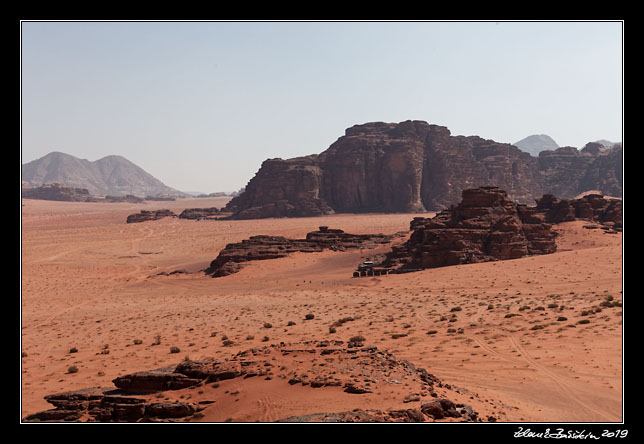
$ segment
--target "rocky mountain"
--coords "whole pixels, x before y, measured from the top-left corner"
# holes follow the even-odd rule
[[[341,212],[419,212],[441,210],[459,202],[463,190],[483,186],[496,186],[506,190],[510,200],[530,205],[543,194],[552,194],[562,198],[570,198],[588,190],[598,190],[605,195],[622,196],[622,150],[591,143],[581,150],[571,147],[559,148],[553,151],[542,151],[537,158],[510,144],[500,143],[475,136],[452,136],[448,128],[421,121],[406,121],[401,123],[374,122],[354,126],[322,153],[290,159],[267,159],[245,188],[245,192],[229,202],[226,209],[239,219],[316,216]]]
[[[528,153],[534,156],[538,156],[541,151],[548,150],[556,150],[559,146],[550,136],[543,134],[539,135],[532,135],[525,138],[513,144],[523,151]]]
[[[68,154],[57,152],[51,152],[43,157],[22,165],[22,180],[26,182],[32,187],[38,187],[44,184],[57,183],[70,187],[87,189],[90,194],[120,196],[128,194],[144,197],[162,194],[167,195],[183,195],[183,193],[167,186],[139,167],[122,156],[112,155],[92,162],[85,159],[80,159]]]

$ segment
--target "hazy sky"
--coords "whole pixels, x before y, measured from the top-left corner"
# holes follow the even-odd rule
[[[623,22],[22,22],[22,158],[23,164],[57,150],[92,161],[113,154],[124,156],[166,184],[182,191],[233,191],[245,186],[266,158],[286,158],[323,152],[352,125],[373,121],[396,122],[412,119],[447,126],[454,135],[475,135],[511,144],[531,134],[549,134],[559,145],[580,147],[597,139],[622,141]]]

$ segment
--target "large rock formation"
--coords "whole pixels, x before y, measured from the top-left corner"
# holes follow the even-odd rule
[[[522,151],[515,146],[478,137],[452,136],[448,128],[419,121],[406,121],[398,124],[378,122],[352,126],[322,154],[290,159],[271,159],[264,162],[254,178],[250,180],[244,193],[230,201],[226,209],[234,213],[233,217],[241,219],[273,217],[315,216],[337,212],[418,212],[440,210],[457,203],[463,190],[480,186],[497,186],[504,189],[512,200],[527,204],[547,192],[563,197],[572,197],[590,189],[598,189],[607,194],[620,195],[622,186],[621,147],[596,149],[590,144],[580,151],[571,147],[541,152],[538,158]]]
[[[551,225],[547,224],[543,215],[538,213],[536,208],[512,202],[505,191],[495,187],[482,187],[463,191],[461,203],[430,218],[415,218],[411,224],[412,233],[407,243],[393,249],[382,265],[389,267],[399,265],[402,269],[412,270],[488,261],[514,259],[530,255],[554,253],[556,251],[555,234],[551,230]]]
[[[213,277],[221,277],[238,272],[244,262],[281,258],[297,252],[320,252],[325,249],[338,250],[344,250],[348,248],[370,248],[390,242],[394,236],[381,234],[350,234],[338,229],[333,229],[323,226],[317,231],[308,233],[305,239],[291,239],[280,236],[257,235],[238,243],[228,244],[211,263],[205,272]]]
[[[540,213],[544,214],[545,220],[549,223],[558,223],[571,221],[579,219],[584,219],[609,226],[616,231],[621,231],[623,222],[622,201],[619,199],[606,198],[599,194],[589,194],[577,199],[565,199],[559,200],[551,194],[547,194],[538,199],[536,209]]]

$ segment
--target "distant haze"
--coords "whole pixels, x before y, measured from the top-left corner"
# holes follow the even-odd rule
[[[513,144],[523,151],[529,153],[534,156],[538,156],[541,151],[548,150],[554,150],[560,147],[550,136],[543,134],[539,135],[532,135],[525,138]]]
[[[22,180],[26,182],[32,187],[37,187],[43,184],[54,183],[60,183],[70,187],[85,188],[93,195],[100,195],[121,196],[130,194],[142,197],[163,194],[177,194],[178,191],[167,186],[138,166],[121,156],[108,156],[93,162],[86,159],[79,159],[73,156],[59,152],[52,152],[41,158],[23,165],[22,170]]]
[[[587,142],[603,139],[622,142],[623,22],[595,22],[49,22],[27,21],[21,23],[21,162],[28,163],[54,151],[93,161],[112,155],[123,156],[171,188],[208,193],[237,190],[246,185],[266,158],[288,158],[322,152],[354,125],[373,121],[398,122],[417,119],[448,127],[454,135],[475,135],[509,144],[535,134],[547,134],[561,146],[583,147]]]

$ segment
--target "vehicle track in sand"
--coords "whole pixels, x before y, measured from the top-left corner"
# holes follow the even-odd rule
[[[560,387],[562,392],[582,409],[595,415],[594,420],[599,421],[617,422],[622,420],[622,418],[607,411],[595,407],[592,402],[585,401],[579,397],[581,393],[592,396],[594,392],[583,385],[575,381],[571,381],[567,378],[562,376],[540,364],[533,358],[530,355],[517,338],[510,334],[509,340],[516,351],[520,354],[520,358],[529,365],[543,375],[548,377]]]

